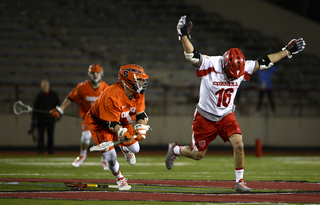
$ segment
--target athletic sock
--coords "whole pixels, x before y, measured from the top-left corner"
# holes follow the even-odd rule
[[[239,182],[242,178],[243,180],[244,168],[244,167],[240,168],[235,168],[236,182]]]
[[[123,151],[127,152],[130,151],[126,148],[128,147],[123,146],[120,147],[124,150]]]
[[[121,174],[120,169],[116,175],[113,176],[115,176],[117,180],[124,178],[125,177]]]
[[[86,155],[87,157],[87,150],[82,150],[81,148],[80,155],[85,157]]]
[[[175,147],[174,145],[173,152],[173,153],[179,156],[180,154],[181,156],[181,150],[182,146],[180,146],[176,145]]]

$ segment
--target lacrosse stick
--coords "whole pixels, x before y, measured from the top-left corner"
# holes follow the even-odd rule
[[[104,142],[98,145],[94,146],[93,145],[90,149],[89,148],[90,152],[95,151],[107,151],[111,148],[110,147],[114,146],[123,142],[124,141],[120,141],[120,140],[118,141],[114,141],[116,142],[110,141]]]
[[[88,187],[101,188],[114,188],[118,189],[118,186],[116,185],[105,185],[93,184],[77,183],[68,182],[64,182],[64,185],[68,187],[72,190],[83,190]]]
[[[21,101],[17,101],[16,103],[15,101],[13,108],[14,112],[16,115],[20,115],[24,113],[36,112],[41,113],[50,114],[50,112],[49,111],[41,110],[34,109],[32,108],[28,105],[23,104]],[[77,115],[67,114],[63,114],[63,115],[72,117],[76,117],[80,118],[81,117]]]

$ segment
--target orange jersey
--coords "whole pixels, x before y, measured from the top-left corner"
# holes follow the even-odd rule
[[[123,125],[132,124],[136,117],[136,113],[145,111],[145,96],[137,93],[134,96],[131,100],[125,95],[121,82],[118,82],[105,89],[103,93],[94,104],[91,109],[93,115],[99,119],[106,122],[111,121],[119,122]]]
[[[132,124],[136,118],[136,113],[143,112],[145,109],[145,95],[135,93],[134,97],[130,100],[125,94],[121,82],[119,82],[107,87],[98,99],[91,108],[91,112],[87,112],[86,119],[94,140],[98,144],[106,140],[110,141],[117,140],[117,136],[107,126],[109,121],[114,122],[120,122],[121,126],[128,128],[128,133],[133,134]]]
[[[101,94],[104,90],[106,88],[110,86],[102,80],[101,83],[98,89],[93,89],[89,80],[85,81],[80,83],[69,93],[68,97],[69,99],[78,103],[79,107],[79,116],[81,117],[85,117],[86,113],[90,110],[91,107]]]

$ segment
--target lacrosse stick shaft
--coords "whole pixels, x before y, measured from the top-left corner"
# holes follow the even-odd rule
[[[70,188],[74,188],[85,189],[87,187],[102,188],[116,188],[117,190],[118,186],[116,185],[107,185],[93,184],[77,183],[65,182],[64,185]]]
[[[92,184],[87,184],[87,187],[91,187],[102,188],[118,188],[118,186],[116,185],[106,185]]]
[[[15,114],[18,115],[25,113],[35,112],[47,114],[50,114],[50,111],[40,110],[31,108],[29,105],[22,104],[24,103],[22,101],[18,101],[14,103],[13,109]],[[64,114],[63,115],[72,117],[83,118],[77,115],[68,114]]]
[[[33,109],[31,110],[34,112],[42,113],[49,114],[51,113],[48,111]],[[77,115],[68,114],[64,114],[61,116],[67,116],[72,117],[83,118]]]

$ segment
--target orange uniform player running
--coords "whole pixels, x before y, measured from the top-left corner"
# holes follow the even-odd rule
[[[140,146],[138,142],[146,138],[146,132],[149,128],[148,124],[148,118],[145,112],[145,97],[144,93],[147,87],[148,79],[149,77],[141,66],[133,64],[121,66],[119,73],[119,79],[120,81],[108,87],[93,105],[86,116],[86,120],[94,141],[98,146],[107,141],[109,142],[127,139],[127,141],[120,143],[119,146],[129,164],[133,166],[136,162],[135,153],[140,152]],[[112,174],[116,177],[119,190],[130,190],[131,186],[127,184],[127,179],[121,174],[116,152],[113,146],[102,151],[107,163],[108,167]],[[136,121],[134,128],[131,125]]]
[[[72,104],[72,102],[76,102],[79,107],[79,116],[83,118],[82,125],[81,147],[80,154],[72,164],[76,168],[80,166],[87,157],[87,150],[89,146],[91,138],[91,134],[87,126],[86,122],[84,118],[86,114],[90,109],[93,104],[98,98],[101,94],[105,88],[110,87],[107,83],[101,80],[103,76],[103,68],[98,64],[91,64],[88,69],[88,75],[90,79],[80,83],[70,92],[61,105],[56,107],[55,109],[51,110],[51,115],[58,118],[64,113],[65,108]],[[107,171],[107,166],[106,161],[102,155],[101,161],[103,169]]]

